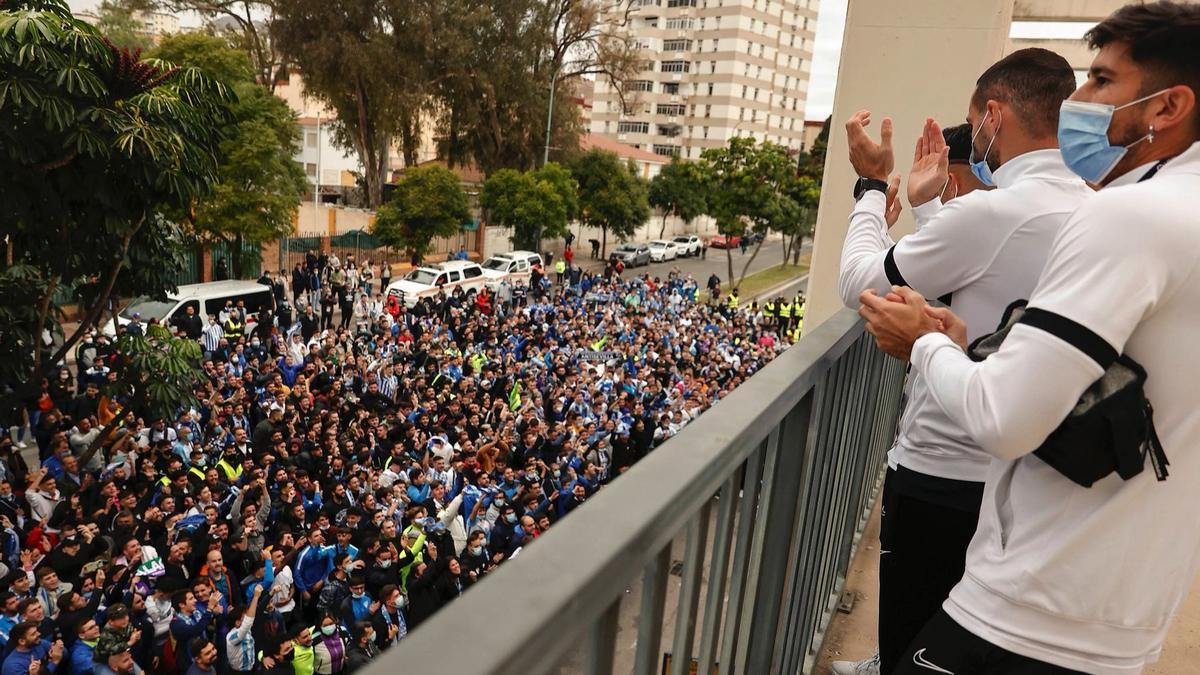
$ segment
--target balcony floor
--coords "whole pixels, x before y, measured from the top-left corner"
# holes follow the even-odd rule
[[[879,525],[879,510],[877,502],[851,565],[845,589],[854,593],[856,600],[851,614],[837,614],[831,622],[826,642],[813,671],[814,675],[829,675],[831,662],[837,660],[856,660],[868,657],[875,651],[877,624]],[[1143,671],[1145,675],[1184,675],[1196,672],[1196,664],[1200,662],[1200,579],[1198,579],[1172,626],[1160,660]]]

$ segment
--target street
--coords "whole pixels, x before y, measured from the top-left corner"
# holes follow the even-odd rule
[[[672,268],[677,268],[685,275],[690,274],[703,285],[709,275],[715,272],[721,279],[723,289],[728,287],[728,270],[725,250],[710,248],[705,259],[697,257],[681,258],[672,261],[652,263],[646,266],[626,270],[625,274],[642,274],[647,272],[664,278]],[[750,274],[782,264],[783,243],[781,238],[769,236],[746,273]],[[735,277],[740,276],[743,266],[753,253],[753,248],[749,248],[744,256],[738,248],[731,250]],[[603,262],[584,257],[578,252],[575,261],[588,270],[601,270]],[[811,250],[811,241],[802,248],[802,254]],[[610,253],[617,245],[609,246]]]

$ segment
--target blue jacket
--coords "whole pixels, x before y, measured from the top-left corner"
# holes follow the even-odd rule
[[[8,653],[0,670],[0,675],[28,675],[30,661],[36,659],[42,661],[43,667],[52,673],[57,672],[57,665],[49,660],[48,653],[52,644],[44,638],[38,645],[28,652],[21,652],[15,649]]]
[[[328,574],[332,569],[336,545],[329,545],[317,547],[310,544],[301,551],[294,567],[294,579],[295,585],[300,592],[307,592],[313,586],[325,580]]]
[[[262,580],[254,579],[252,575],[249,580],[243,582],[245,586],[244,591],[244,598],[247,605],[251,600],[256,586],[263,586],[263,595],[266,596],[274,580],[273,562],[270,558],[265,561],[265,572]]]
[[[94,672],[93,665],[94,651],[94,647],[88,645],[81,639],[75,641],[70,652],[70,675],[77,675]]]

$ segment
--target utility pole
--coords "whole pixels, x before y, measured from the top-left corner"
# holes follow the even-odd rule
[[[557,65],[554,70],[552,76],[549,91],[549,100],[547,108],[547,117],[543,161],[543,167],[548,164],[551,139],[551,135],[553,114],[553,108],[555,100],[555,91],[558,73],[561,65]],[[542,226],[539,224],[536,231],[535,252],[541,254],[542,232]]]

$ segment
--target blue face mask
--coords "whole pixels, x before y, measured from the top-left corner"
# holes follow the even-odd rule
[[[1064,161],[1071,170],[1089,183],[1098,184],[1105,178],[1126,154],[1129,148],[1148,138],[1153,143],[1154,133],[1152,126],[1146,135],[1126,146],[1112,146],[1108,139],[1108,133],[1115,111],[1141,103],[1160,95],[1165,89],[1120,106],[1089,102],[1066,100],[1061,104],[1058,134],[1059,145]]]
[[[999,131],[999,123],[981,159],[977,161],[974,159],[975,147],[974,143],[976,138],[983,129],[984,125],[990,112],[986,112],[980,123],[980,127],[973,134],[971,142],[970,167],[973,174],[980,182],[989,187],[995,185],[991,169],[987,162],[987,157]]]

